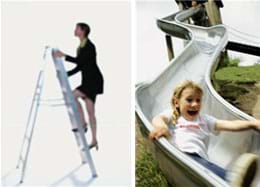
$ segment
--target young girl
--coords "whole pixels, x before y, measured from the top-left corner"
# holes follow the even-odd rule
[[[157,139],[163,136],[169,137],[169,141],[175,145],[179,149],[210,170],[220,177],[226,180],[228,179],[234,186],[242,186],[242,184],[247,184],[244,186],[249,186],[253,179],[256,172],[257,155],[251,154],[244,154],[238,161],[242,161],[244,170],[237,172],[235,177],[233,173],[232,179],[230,179],[232,173],[227,176],[227,172],[222,168],[208,161],[207,150],[207,146],[210,132],[217,135],[219,131],[239,131],[254,128],[260,130],[260,120],[252,121],[243,121],[237,120],[235,121],[219,120],[211,116],[204,114],[200,114],[201,104],[203,92],[202,88],[198,85],[191,81],[185,81],[176,87],[171,101],[172,105],[172,111],[166,111],[154,117],[152,122],[154,129],[150,134],[150,139]]]

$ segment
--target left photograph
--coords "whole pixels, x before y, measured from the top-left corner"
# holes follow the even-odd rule
[[[1,179],[3,186],[45,185],[56,186],[66,185],[73,186],[99,186],[110,185],[131,186],[131,106],[131,90],[130,17],[130,1],[121,1],[51,2],[12,2],[4,1],[2,5],[2,90],[2,155],[2,174]],[[118,88],[120,84],[120,92]]]

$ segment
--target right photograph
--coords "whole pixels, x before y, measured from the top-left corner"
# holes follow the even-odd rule
[[[142,1],[136,0],[136,40],[137,48],[136,52],[135,113],[135,147],[136,151],[135,166],[135,184],[139,187],[150,186],[199,187],[203,186],[260,187],[260,37],[259,33],[260,27],[258,23],[260,2],[254,1],[203,0],[177,1]]]

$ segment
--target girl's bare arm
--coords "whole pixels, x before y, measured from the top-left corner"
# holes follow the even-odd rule
[[[260,120],[252,121],[248,121],[236,120],[232,121],[224,120],[217,120],[215,128],[218,131],[241,131],[251,129],[255,129],[260,130]]]
[[[158,115],[153,118],[152,123],[154,127],[153,131],[149,134],[149,138],[152,139],[158,139],[163,136],[168,137],[170,134],[167,124],[168,119],[167,118],[167,117],[162,115]]]

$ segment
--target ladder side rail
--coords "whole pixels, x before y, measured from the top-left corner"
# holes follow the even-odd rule
[[[22,183],[24,178],[27,164],[29,152],[30,151],[31,143],[33,141],[31,141],[33,134],[36,121],[38,111],[39,107],[40,98],[42,93],[43,84],[44,80],[44,72],[42,69],[39,74],[39,78],[37,82],[40,84],[37,84],[35,96],[36,96],[35,101],[32,102],[36,103],[32,106],[35,106],[34,113],[34,115],[29,114],[29,124],[30,124],[31,121],[31,127],[29,135],[29,137],[27,137],[27,133],[25,132],[26,133],[25,140],[28,138],[28,142],[25,154],[24,160],[22,160],[20,161],[23,161],[22,170],[21,172],[20,183]],[[23,152],[23,147],[22,149],[22,154]],[[19,157],[21,158],[21,154]],[[26,126],[29,127],[29,125],[28,125]],[[28,132],[29,128],[27,130]]]
[[[96,171],[94,165],[94,163],[91,157],[91,156],[85,135],[80,117],[76,103],[76,101],[74,96],[72,93],[69,82],[68,81],[67,74],[63,65],[62,62],[61,58],[57,58],[53,57],[53,61],[54,61],[57,73],[57,77],[59,78],[60,84],[62,88],[63,93],[65,98],[67,98],[70,103],[71,104],[74,115],[76,122],[77,127],[79,130],[79,136],[81,140],[82,145],[83,143],[84,150],[83,150],[88,160],[89,164],[93,177],[97,176],[96,175]],[[55,49],[52,50],[55,51]],[[67,90],[67,94],[66,92]]]
[[[27,123],[23,138],[23,140],[20,151],[19,156],[18,162],[17,164],[17,168],[19,168],[19,166],[21,159],[20,159],[22,154],[25,142],[27,136],[27,132],[31,123],[30,124],[31,120],[32,114],[34,110],[35,106],[36,98],[37,94],[37,90],[39,86],[40,78],[42,74],[43,73],[39,72],[36,85],[35,88],[34,94],[33,97],[30,108],[29,114],[27,118]]]

